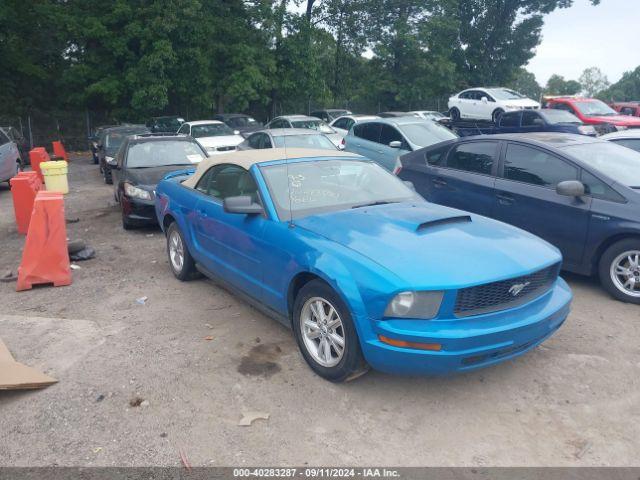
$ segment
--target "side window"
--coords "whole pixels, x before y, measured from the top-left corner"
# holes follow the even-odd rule
[[[366,140],[374,142],[379,143],[381,130],[382,125],[378,123],[372,122],[374,123],[366,123],[362,125],[363,128],[361,137]]]
[[[275,120],[270,123],[270,127],[271,129],[282,128],[282,120],[278,119]]]
[[[188,135],[190,130],[190,129],[189,125],[185,124],[183,124],[180,128],[177,133],[180,134],[184,134]]]
[[[403,137],[397,129],[389,125],[382,125],[379,144],[380,143],[388,146],[391,142],[398,141],[403,142]]]
[[[262,134],[260,133],[259,133],[251,135],[248,139],[248,143],[250,147],[254,149],[258,149],[261,148],[260,145],[260,141]]]
[[[445,166],[446,156],[447,150],[448,152],[449,146],[441,148],[435,150],[429,151],[425,154],[425,158],[427,165],[431,166],[440,167]]]
[[[521,112],[507,112],[500,117],[500,127],[519,127],[520,119]]]
[[[468,92],[468,91],[460,94],[459,97],[460,99],[464,99],[466,100],[471,99],[470,94],[472,92]]]
[[[355,126],[353,130],[353,135],[361,138],[365,138],[363,137],[364,131],[364,126],[366,125],[360,124],[359,124]]]
[[[269,135],[263,133],[262,136],[261,148],[265,149],[272,148],[272,144]]]
[[[617,144],[634,150],[638,152],[640,152],[640,139],[615,139],[611,141]]]
[[[348,120],[350,119],[346,118],[339,118],[334,124],[335,127],[338,128],[345,130],[347,130],[349,129]]]
[[[630,107],[622,107],[619,112],[625,115],[633,115],[634,113],[634,109]]]
[[[346,126],[345,130],[350,130],[353,125],[355,124],[355,120],[348,118],[344,120],[346,120]]]
[[[581,180],[585,187],[585,193],[595,198],[618,202],[622,202],[626,201],[623,197],[610,187],[593,175],[582,169],[581,176]]]
[[[522,126],[525,127],[544,126],[544,122],[538,113],[530,111],[523,111],[522,114]]]
[[[491,173],[498,145],[498,142],[471,142],[462,144],[454,148],[447,157],[447,162],[446,166],[450,168],[470,172],[490,175]]]
[[[9,143],[9,138],[3,133],[5,132],[0,131],[0,145],[3,145]]]
[[[515,144],[508,144],[505,156],[504,169],[504,178],[511,180],[548,187],[555,187],[559,182],[569,180],[576,180],[578,176],[578,172],[577,168],[558,158],[541,150],[526,146]]]
[[[212,167],[201,179],[197,184],[196,189],[212,197],[222,200],[233,196],[248,195],[252,197],[253,201],[257,201],[257,186],[251,174],[240,166],[227,164]]]

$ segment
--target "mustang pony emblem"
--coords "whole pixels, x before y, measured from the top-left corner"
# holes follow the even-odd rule
[[[523,290],[524,288],[528,286],[531,282],[523,282],[525,283],[520,283],[512,285],[509,289],[508,291],[511,295],[515,297],[519,295]]]

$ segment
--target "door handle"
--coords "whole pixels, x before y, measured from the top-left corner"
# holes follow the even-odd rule
[[[439,178],[433,178],[432,181],[436,188],[439,188],[447,186],[447,182],[443,179]]]
[[[514,203],[515,201],[513,197],[507,194],[503,193],[497,193],[496,196],[500,204],[505,205],[510,205]]]

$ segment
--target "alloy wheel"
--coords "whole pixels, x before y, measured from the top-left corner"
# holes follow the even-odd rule
[[[315,362],[327,368],[336,366],[342,359],[345,349],[345,330],[338,311],[326,299],[319,297],[312,297],[304,303],[300,316],[300,329],[305,347]]]
[[[182,239],[178,231],[173,230],[171,233],[169,240],[169,255],[172,266],[177,273],[181,272],[184,264],[184,247]]]
[[[612,281],[616,288],[625,294],[633,297],[640,298],[640,250],[631,250],[622,253],[615,258],[611,264],[610,269],[610,274]]]

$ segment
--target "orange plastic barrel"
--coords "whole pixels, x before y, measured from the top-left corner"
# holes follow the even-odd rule
[[[32,170],[36,172],[43,183],[44,179],[40,167],[40,163],[50,160],[49,156],[44,147],[34,147],[29,153],[30,161]]]
[[[21,172],[11,179],[10,183],[17,229],[20,234],[27,234],[33,208],[34,200],[38,191],[40,190],[42,184],[36,172]]]
[[[61,141],[53,141],[52,144],[53,152],[54,156],[64,159],[66,161],[68,161],[68,156],[66,151]]]

